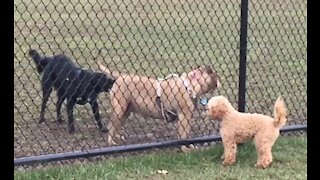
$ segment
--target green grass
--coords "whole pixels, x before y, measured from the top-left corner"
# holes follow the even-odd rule
[[[273,148],[274,161],[271,167],[264,170],[253,168],[256,161],[256,153],[252,142],[247,143],[239,147],[238,160],[236,164],[228,167],[222,167],[220,157],[223,149],[220,144],[206,150],[197,150],[189,154],[169,152],[163,152],[109,160],[97,162],[94,164],[70,165],[66,165],[62,167],[55,168],[51,168],[44,170],[33,170],[25,172],[15,172],[14,176],[16,180],[53,179],[75,179],[79,180],[84,179],[150,179],[185,179],[189,180],[204,179],[270,179],[307,179],[307,136],[300,136],[298,137],[280,137]],[[159,170],[167,170],[169,174],[160,174],[156,172]]]

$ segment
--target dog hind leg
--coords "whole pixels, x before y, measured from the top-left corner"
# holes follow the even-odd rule
[[[64,121],[61,114],[61,108],[64,101],[66,97],[66,95],[62,94],[64,95],[58,95],[57,106],[56,104],[57,114],[57,122],[60,124],[62,124]]]
[[[42,85],[43,95],[41,108],[40,117],[39,123],[43,123],[45,120],[44,115],[45,117],[45,113],[46,105],[52,91],[53,83],[48,75],[48,73],[44,73],[42,79]]]
[[[272,152],[272,147],[277,138],[279,134],[280,133],[276,133],[273,137],[262,137],[263,135],[258,134],[255,138],[255,144],[258,156],[258,159],[256,165],[255,163],[255,167],[260,168],[265,168],[269,166],[272,162],[273,161]]]
[[[74,99],[70,98],[71,99],[67,99],[67,107],[68,123],[68,130],[70,134],[74,133],[75,131],[74,119],[73,114],[73,110],[76,103],[76,101]]]
[[[178,116],[179,119],[178,124],[178,133],[179,139],[186,139],[188,137],[191,127],[190,123],[192,116],[191,114],[180,113]],[[181,148],[182,151],[185,152],[189,152],[190,150],[190,148],[189,148],[184,145]]]
[[[263,146],[265,147],[256,147],[258,155],[258,159],[256,165],[255,163],[255,167],[260,168],[265,168],[269,166],[272,162],[272,156],[271,147],[268,145]]]

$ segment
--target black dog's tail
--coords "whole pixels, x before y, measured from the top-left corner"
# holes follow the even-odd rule
[[[32,49],[29,50],[29,55],[33,60],[36,65],[37,70],[39,73],[40,74],[42,73],[45,67],[48,63],[48,59],[46,58],[41,57],[37,51]]]

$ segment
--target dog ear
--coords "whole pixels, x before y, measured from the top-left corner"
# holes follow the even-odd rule
[[[217,113],[216,108],[212,107],[210,107],[209,112],[210,110],[210,115],[212,118],[216,118],[218,114]]]
[[[202,74],[205,73],[209,74],[209,75],[213,74],[214,75],[216,74],[212,67],[213,66],[207,65],[203,66],[199,66],[195,69],[190,72],[189,77],[191,79],[197,79],[201,78]]]
[[[209,114],[211,117],[211,118],[219,120],[221,120],[222,117],[224,112],[222,108],[224,107],[218,106],[211,106],[209,109]]]
[[[212,66],[208,65],[205,66],[205,67],[208,74],[212,74],[214,70],[213,70]]]
[[[227,105],[223,102],[218,102],[218,106],[217,104],[216,108],[217,106],[216,110],[217,116],[221,117],[220,118],[224,116],[224,115],[227,111]]]
[[[220,77],[211,65],[207,65],[205,66],[204,66],[202,70],[208,74],[211,79],[212,83],[210,84],[212,84],[212,88],[214,89],[221,86],[219,79],[220,81]]]
[[[200,79],[202,75],[202,73],[200,69],[201,68],[199,68],[192,70],[188,75],[189,79],[191,80],[196,79]]]

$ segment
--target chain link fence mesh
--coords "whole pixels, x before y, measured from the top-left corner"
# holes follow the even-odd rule
[[[179,73],[188,72],[195,67],[208,64],[212,65],[219,75],[223,88],[204,95],[209,98],[220,93],[226,96],[237,109],[239,67],[240,1],[226,0],[213,1],[209,0],[156,0],[105,1],[89,0],[54,0],[50,1],[30,0],[14,0],[14,70],[14,158],[31,156],[108,147],[107,135],[98,131],[90,105],[76,106],[74,112],[77,132],[71,136],[67,130],[67,123],[61,124],[56,123],[56,96],[53,92],[47,104],[45,124],[38,124],[42,95],[40,76],[28,54],[30,48],[38,50],[40,54],[48,56],[63,53],[83,68],[87,68],[98,72],[97,58],[102,56],[105,64],[111,69],[126,73],[162,78],[171,73]],[[283,95],[289,110],[288,125],[307,124],[307,85],[307,44],[307,5],[306,1],[291,0],[267,1],[249,0],[247,74],[246,111],[272,115],[274,102],[279,95]],[[168,123],[163,120],[147,118],[137,114],[131,114],[119,132],[121,145],[178,139],[176,123]],[[202,112],[200,104],[191,122],[190,138],[218,133],[218,125],[209,120]],[[108,93],[101,93],[98,98],[102,120],[105,126],[109,123],[112,112]],[[63,105],[62,112],[66,122],[66,109]]]
[[[255,111],[266,112],[267,114],[272,115],[270,108],[273,104],[276,97],[280,95],[284,96],[286,102],[290,113],[288,124],[290,125],[307,123],[307,88],[306,84],[307,80],[307,24],[307,1],[285,0],[283,1],[278,1],[260,2],[250,1],[249,6],[248,50],[247,75],[248,79],[247,98],[247,103],[248,111]]]

